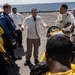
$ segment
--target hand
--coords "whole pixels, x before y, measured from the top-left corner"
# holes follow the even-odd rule
[[[25,29],[21,27],[21,29],[20,27],[21,32]]]
[[[47,25],[46,28],[49,28],[50,26],[51,25]]]
[[[65,32],[64,27],[62,30],[64,34]]]

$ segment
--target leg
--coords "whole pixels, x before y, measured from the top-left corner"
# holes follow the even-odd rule
[[[39,62],[38,59],[39,48],[38,43],[39,40],[38,39],[34,39],[33,43],[34,41],[34,54],[35,64],[37,64]]]
[[[29,64],[30,63],[30,59],[32,54],[32,39],[28,39],[27,37],[27,47],[26,58],[26,62],[24,64],[25,66]]]
[[[17,42],[18,42],[20,47],[22,47],[22,32],[19,30],[15,31],[17,32]]]
[[[28,39],[27,37],[27,50],[26,57],[26,61],[29,61],[31,57],[32,53],[32,39]]]

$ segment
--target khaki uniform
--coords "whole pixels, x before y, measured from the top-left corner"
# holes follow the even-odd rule
[[[59,14],[57,18],[56,23],[55,25],[59,27],[59,28],[64,30],[66,32],[66,31],[70,33],[65,33],[69,36],[70,36],[71,32],[71,28],[73,25],[72,26],[73,22],[73,18],[74,18],[71,13],[67,12],[64,14]],[[69,23],[71,23],[68,27],[64,28],[67,23],[71,22]]]

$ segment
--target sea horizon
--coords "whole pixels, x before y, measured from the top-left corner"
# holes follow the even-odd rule
[[[37,12],[48,12],[59,11],[61,5],[63,4],[67,4],[68,6],[68,10],[73,10],[74,6],[75,6],[75,2],[60,2],[56,3],[44,3],[30,4],[18,4],[12,5],[12,7],[16,7],[18,11],[19,12],[23,13],[24,12],[31,12],[32,7],[33,8],[35,8],[39,11]],[[0,5],[1,9],[2,7],[2,5]]]

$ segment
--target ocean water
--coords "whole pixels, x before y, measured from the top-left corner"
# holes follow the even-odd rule
[[[65,2],[61,3],[47,3],[33,4],[26,4],[16,5],[12,5],[12,7],[16,7],[18,10],[18,12],[30,12],[32,8],[36,8],[38,11],[39,12],[48,12],[55,11],[59,11],[61,5],[63,4],[67,4],[68,6],[68,10],[72,10],[75,5],[75,2]],[[1,5],[0,7],[2,7]]]

